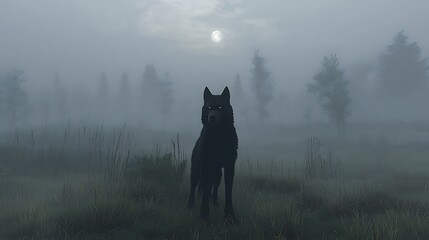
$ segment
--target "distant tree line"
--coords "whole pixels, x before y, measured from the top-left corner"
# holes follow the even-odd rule
[[[114,81],[110,81],[106,73],[102,72],[100,74],[95,94],[91,95],[85,87],[78,88],[74,93],[70,88],[67,88],[65,82],[59,73],[55,73],[51,83],[42,89],[40,93],[30,97],[37,99],[30,99],[24,84],[26,80],[24,77],[24,71],[16,68],[15,67],[4,73],[0,74],[0,120],[2,123],[13,124],[22,119],[26,115],[33,114],[40,115],[46,120],[58,119],[59,120],[67,120],[74,114],[88,112],[97,119],[104,119],[109,117],[128,114],[131,108],[139,108],[139,111],[143,111],[149,113],[156,113],[165,117],[170,113],[174,100],[173,81],[171,81],[169,73],[165,73],[162,77],[159,77],[153,64],[146,66],[140,80],[141,84],[136,86],[130,86],[128,74],[125,72],[117,79],[118,87],[110,87]],[[118,92],[111,91],[118,88]],[[146,110],[145,106],[151,108]],[[136,101],[140,103],[136,106]],[[122,118],[126,120],[128,116]]]
[[[394,36],[392,43],[387,46],[385,50],[380,56],[378,60],[377,70],[378,82],[377,97],[374,101],[387,98],[384,107],[396,107],[398,103],[404,99],[414,97],[417,95],[422,96],[427,95],[429,79],[429,67],[427,58],[422,58],[420,48],[416,42],[410,43],[406,34],[402,31]],[[339,60],[334,54],[323,58],[321,70],[313,78],[314,82],[307,84],[308,92],[318,95],[319,105],[330,121],[336,125],[341,136],[344,129],[346,120],[351,112],[351,100],[348,89],[348,82],[344,75],[344,71],[339,66]],[[423,103],[415,100],[415,102],[409,102],[409,107],[412,108]]]
[[[155,67],[153,64],[146,65],[142,78],[140,86],[135,86],[138,97],[133,100],[140,101],[141,111],[153,112],[154,111],[165,117],[170,113],[174,100],[173,83],[170,78],[170,73],[168,72],[161,77],[159,76]],[[98,93],[99,106],[97,107],[108,116],[106,112],[112,109],[111,105],[119,105],[120,109],[125,110],[133,104],[132,101],[133,89],[130,85],[128,73],[124,72],[121,76],[119,90],[119,99],[115,99],[116,103],[109,102],[109,99],[112,99],[108,80],[105,73],[101,73]]]
[[[380,100],[384,97],[388,98],[387,104],[394,106],[396,101],[416,95],[423,96],[427,95],[429,80],[429,68],[428,59],[421,56],[421,49],[416,42],[409,42],[409,37],[402,31],[395,35],[391,44],[389,44],[379,57],[376,69],[376,74],[378,78],[377,97],[374,101]],[[352,112],[352,99],[349,92],[349,80],[346,78],[345,71],[340,65],[340,61],[336,54],[331,54],[322,58],[321,67],[319,71],[314,75],[313,80],[307,84],[307,91],[317,97],[320,108],[330,122],[335,125],[338,130],[339,136],[343,134],[345,129],[347,120]],[[250,79],[249,84],[255,98],[256,105],[253,109],[261,119],[266,119],[270,117],[269,103],[274,99],[274,91],[273,78],[271,72],[267,70],[266,59],[261,55],[259,50],[256,50],[251,60]],[[233,93],[240,115],[247,115],[249,111],[242,83],[238,73],[234,82]],[[303,114],[306,119],[311,119],[311,111],[308,110]],[[411,104],[423,104],[418,101]]]
[[[58,72],[54,75],[52,85],[44,89],[37,99],[28,99],[34,97],[27,94],[24,85],[26,80],[23,70],[15,68],[0,74],[0,120],[4,123],[12,124],[32,112],[40,112],[45,119],[55,115],[61,119],[66,119],[71,116],[70,112],[82,112],[86,111],[102,119],[114,116],[129,115],[129,109],[133,108],[141,112],[155,113],[165,118],[171,111],[174,101],[174,85],[169,72],[160,75],[153,64],[146,65],[139,81],[141,85],[131,86],[129,75],[125,72],[116,79],[117,87],[110,88],[112,83],[104,72],[100,73],[96,92],[91,99],[82,85],[73,95]],[[394,107],[396,102],[417,96],[426,96],[429,85],[429,66],[427,58],[423,58],[421,49],[416,42],[410,42],[407,35],[402,31],[394,36],[393,40],[380,55],[376,68],[377,84],[377,98],[371,101],[379,101],[384,98],[387,104]],[[307,92],[316,96],[321,111],[332,124],[336,126],[340,135],[345,132],[347,120],[352,115],[353,103],[350,93],[349,79],[336,54],[331,54],[322,58],[320,69],[315,73],[312,81],[307,82]],[[272,114],[271,105],[276,98],[274,77],[267,64],[267,60],[257,49],[250,61],[250,77],[247,81],[243,81],[240,74],[236,74],[232,89],[234,109],[237,111],[237,115],[246,117],[253,112],[263,121],[269,118]],[[248,86],[254,97],[252,102],[246,94],[245,86]],[[311,119],[311,111],[307,110],[303,115],[307,119]],[[118,88],[117,92],[111,91]],[[421,101],[414,104],[422,104]]]

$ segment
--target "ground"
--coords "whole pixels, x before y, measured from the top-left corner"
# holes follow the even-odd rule
[[[199,207],[192,210],[186,208],[189,185],[189,153],[197,136],[191,133],[161,132],[134,127],[108,127],[95,124],[78,123],[55,127],[26,128],[1,131],[0,158],[0,239],[425,239],[429,238],[429,124],[382,123],[351,124],[344,139],[336,138],[334,130],[323,124],[290,127],[268,126],[242,126],[237,129],[240,140],[239,155],[233,193],[235,210],[241,224],[231,225],[223,223],[223,197],[219,198],[221,207],[212,208],[209,224],[199,220]],[[224,196],[222,183],[219,196]],[[258,129],[251,132],[247,129]]]

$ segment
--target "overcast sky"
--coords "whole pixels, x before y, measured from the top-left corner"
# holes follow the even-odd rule
[[[160,72],[169,70],[173,79],[183,85],[190,84],[200,87],[208,85],[220,90],[222,85],[231,84],[236,72],[242,74],[244,80],[248,77],[251,59],[254,49],[259,48],[264,56],[279,88],[291,95],[298,88],[303,89],[319,66],[322,56],[331,53],[337,53],[344,67],[363,61],[373,61],[391,40],[396,32],[403,30],[422,47],[425,56],[429,56],[429,35],[427,25],[429,21],[429,0],[361,0],[357,1],[331,0],[294,1],[286,0],[203,0],[54,0],[0,0],[0,69],[17,66],[26,70],[27,78],[34,83],[52,76],[57,71],[71,81],[83,80],[87,81],[98,76],[100,71],[105,71],[113,77],[120,76],[122,71],[129,71],[132,78],[139,78],[145,64],[153,62]],[[212,30],[223,31],[224,39],[219,43],[211,42],[210,37]]]

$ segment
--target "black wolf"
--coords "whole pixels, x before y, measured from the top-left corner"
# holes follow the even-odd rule
[[[235,171],[235,164],[237,156],[238,140],[234,123],[233,110],[230,101],[230,92],[226,86],[221,95],[212,95],[207,86],[204,91],[204,104],[202,108],[202,115],[201,119],[203,126],[200,136],[196,143],[192,153],[191,166],[191,188],[188,203],[189,208],[195,206],[195,189],[199,184],[202,191],[202,199],[200,215],[204,219],[208,218],[209,214],[209,196],[212,195],[214,205],[218,206],[218,188],[220,184],[222,175],[222,168],[224,168],[225,194],[225,220],[236,221],[232,203],[232,190]]]

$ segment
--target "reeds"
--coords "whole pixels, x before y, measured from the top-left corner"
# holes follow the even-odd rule
[[[312,137],[307,140],[307,146],[305,156],[305,164],[304,173],[307,178],[317,178],[326,179],[336,177],[340,174],[342,163],[336,154],[334,150],[330,148],[326,149],[323,145],[321,140],[316,137]]]

